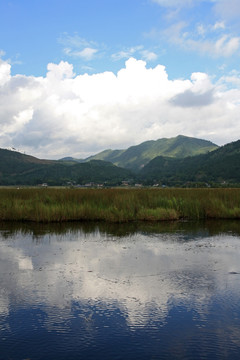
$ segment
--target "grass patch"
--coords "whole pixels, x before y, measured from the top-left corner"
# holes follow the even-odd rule
[[[81,221],[89,220],[93,221],[124,222],[140,220],[149,221],[174,220],[181,219],[204,219],[211,218],[240,219],[240,189],[123,189],[76,189],[54,188],[41,189],[37,188],[25,188],[21,189],[7,188],[0,188],[0,220],[48,222]]]

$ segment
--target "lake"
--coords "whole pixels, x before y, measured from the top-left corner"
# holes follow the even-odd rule
[[[240,359],[240,221],[209,221],[205,222],[136,223],[128,224],[79,223],[48,225],[0,223],[0,359],[22,360],[81,359]]]

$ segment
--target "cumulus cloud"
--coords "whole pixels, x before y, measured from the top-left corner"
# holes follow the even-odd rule
[[[11,69],[11,65],[7,62],[0,59],[0,86],[2,86],[7,82],[9,81],[10,77]]]
[[[10,63],[0,60],[0,147],[15,147],[33,155],[43,158],[58,158],[68,155],[79,157],[85,157],[107,148],[123,148],[151,139],[156,139],[164,137],[171,137],[181,134],[208,139],[216,143],[221,144],[236,140],[240,131],[239,116],[240,106],[239,101],[240,95],[239,74],[235,73],[230,89],[230,78],[226,77],[214,85],[208,75],[201,73],[195,73],[188,79],[181,79],[169,80],[165,67],[161,65],[152,68],[147,66],[145,61],[130,58],[118,73],[107,72],[92,74],[76,75],[71,64],[62,61],[58,64],[48,64],[46,77],[39,77],[18,75],[12,76]]]
[[[186,90],[185,92],[176,96],[172,99],[172,103],[178,106],[185,107],[200,107],[210,105],[214,100],[213,93],[212,91],[208,91],[205,93],[201,94],[197,94],[195,93],[191,90]]]

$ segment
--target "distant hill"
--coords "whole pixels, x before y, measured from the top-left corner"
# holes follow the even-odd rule
[[[65,163],[63,162],[74,163],[81,163],[86,162],[85,159],[78,159],[71,157],[66,157],[62,158],[57,161],[61,162]]]
[[[139,175],[141,180],[146,181],[155,181],[172,185],[181,184],[185,182],[213,182],[222,183],[226,182],[231,184],[240,183],[240,140],[228,144],[206,154],[180,159],[167,158],[162,156],[154,158],[142,169]]]
[[[57,161],[47,160],[38,159],[38,158],[28,155],[23,154],[19,152],[10,150],[2,149],[0,149],[0,179],[4,176],[10,176],[14,174],[18,174],[19,172],[23,173],[27,173],[32,170],[36,168],[41,168],[45,166],[49,166],[54,164],[56,163],[57,165]]]
[[[58,161],[48,160],[41,160],[37,158],[19,153],[19,152],[0,149],[0,185],[35,185],[43,183],[47,183],[50,185],[59,185],[66,184],[70,182],[74,182],[80,184],[85,184],[91,182],[103,183],[104,182],[115,185],[133,176],[128,169],[122,169],[109,162],[93,160],[83,164],[74,162],[70,164],[68,162],[64,163]]]
[[[164,154],[172,154],[172,156],[156,156],[142,167],[139,171],[134,173],[129,169],[119,167],[108,161],[100,160],[93,160],[94,156],[82,163],[78,163],[72,158],[60,161],[40,159],[14,151],[4,149],[0,149],[0,185],[35,185],[45,183],[49,185],[58,185],[96,183],[104,183],[107,185],[117,185],[124,181],[132,179],[132,183],[141,183],[149,185],[156,183],[172,186],[192,186],[204,184],[223,184],[229,186],[236,184],[240,184],[240,140],[231,143],[221,147],[219,147],[207,141],[181,136],[176,137],[176,138],[145,142],[137,146],[134,146],[126,150],[107,150],[97,155],[104,157],[114,157],[121,159],[121,163],[134,165],[136,170],[137,166],[144,161],[148,161],[146,153],[154,155],[154,145],[158,150],[161,142],[162,150]],[[197,155],[197,152],[204,151],[209,151],[204,154]],[[191,156],[183,157],[190,152]],[[209,150],[215,147],[215,150]]]
[[[180,135],[173,138],[163,138],[155,141],[153,140],[144,142],[136,146],[132,146],[125,150],[106,150],[88,158],[84,161],[94,160],[92,159],[109,161],[118,166],[130,169],[135,171],[139,171],[143,167],[150,161],[156,157],[161,156],[173,158],[184,158],[190,156],[194,156],[212,151],[218,148],[218,146],[209,141]]]

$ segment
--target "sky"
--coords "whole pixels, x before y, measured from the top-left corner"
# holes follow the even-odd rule
[[[16,149],[39,158],[58,159],[67,156],[83,158],[106,149],[122,149],[146,141],[183,135],[205,139],[221,145],[240,139],[240,0],[0,0],[0,147]]]

